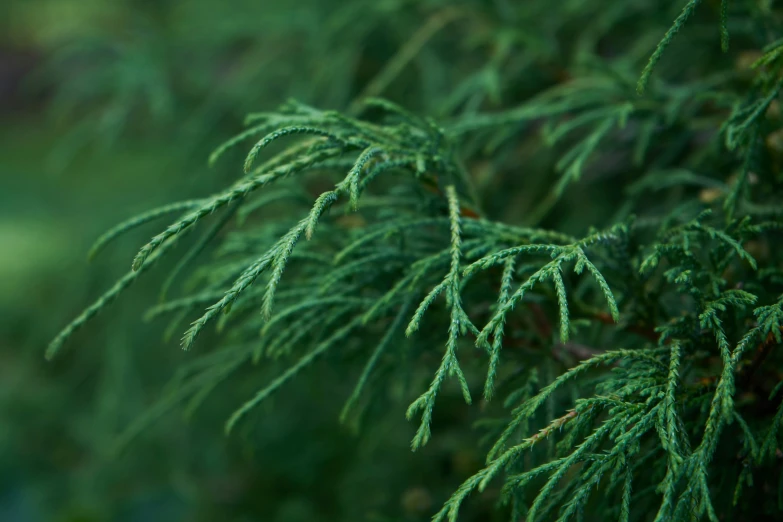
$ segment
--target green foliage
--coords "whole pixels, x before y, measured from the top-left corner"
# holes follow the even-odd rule
[[[781,117],[778,96],[783,83],[780,43],[767,41],[783,24],[783,13],[766,4],[688,1],[663,4],[685,5],[657,45],[647,36],[659,33],[643,19],[659,10],[639,1],[610,8],[597,2],[566,2],[551,22],[531,23],[547,5],[489,7],[485,2],[463,2],[459,7],[488,17],[491,30],[472,27],[476,40],[495,49],[479,56],[480,68],[449,91],[461,101],[409,111],[393,101],[376,99],[419,56],[424,65],[444,59],[424,52],[425,42],[460,17],[432,1],[432,19],[383,67],[346,111],[323,110],[295,101],[247,118],[248,129],[215,150],[209,162],[219,166],[232,150],[254,139],[236,181],[211,196],[166,206],[124,222],[97,241],[96,251],[122,232],[172,213],[185,213],[139,249],[130,272],[55,338],[46,355],[53,358],[71,335],[106,306],[155,261],[171,256],[186,233],[215,221],[186,251],[164,287],[168,290],[177,274],[193,273],[181,296],[154,306],[152,317],[176,312],[195,317],[182,340],[183,349],[203,350],[197,365],[151,413],[151,419],[184,400],[196,405],[243,366],[284,358],[291,365],[226,418],[227,433],[321,358],[336,366],[358,354],[367,361],[340,415],[343,422],[406,378],[411,390],[407,418],[420,417],[411,448],[421,451],[439,433],[436,415],[451,378],[468,405],[481,387],[485,404],[500,393],[508,399],[481,423],[492,440],[485,466],[461,484],[434,517],[455,522],[472,492],[487,493],[512,520],[570,520],[600,516],[624,520],[720,520],[781,516],[780,443],[783,415],[779,347],[783,339],[783,282],[780,271]],[[695,23],[719,36],[685,69],[662,67],[675,52],[675,37]],[[590,19],[569,59],[548,54],[559,33]],[[732,50],[762,50],[751,71],[731,69],[724,58],[732,29]],[[562,75],[510,88],[541,64],[560,65]],[[622,25],[638,24],[646,55],[635,50]],[[514,62],[503,50],[519,43],[530,61]],[[213,253],[201,273],[190,267],[206,249]],[[515,213],[512,192],[533,193]],[[213,324],[219,332],[205,343],[196,342]]]

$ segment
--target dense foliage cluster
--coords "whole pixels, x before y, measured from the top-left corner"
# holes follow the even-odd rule
[[[438,403],[456,390],[468,405],[481,398],[479,430],[485,438],[486,465],[463,482],[434,517],[455,522],[479,491],[492,500],[497,519],[537,521],[605,518],[627,520],[737,520],[783,514],[783,356],[783,275],[779,243],[783,115],[777,98],[783,85],[783,12],[769,1],[583,2],[474,2],[382,2],[367,11],[407,24],[418,15],[424,22],[340,110],[323,110],[293,99],[275,111],[249,114],[246,130],[216,150],[209,161],[218,166],[236,164],[236,150],[249,147],[243,167],[228,187],[213,194],[160,207],[121,223],[98,240],[93,255],[130,229],[167,217],[171,223],[140,249],[128,273],[54,339],[46,355],[54,357],[70,336],[159,260],[179,255],[148,317],[171,317],[171,329],[185,329],[182,346],[195,352],[160,403],[128,430],[127,439],[181,402],[195,409],[207,396],[253,376],[235,377],[240,368],[285,360],[287,367],[227,416],[226,432],[239,427],[262,402],[296,385],[304,371],[320,358],[349,370],[362,361],[340,419],[369,424],[380,415],[406,414],[417,426],[411,447],[422,452],[438,434]],[[341,48],[328,48],[327,59],[339,61]]]

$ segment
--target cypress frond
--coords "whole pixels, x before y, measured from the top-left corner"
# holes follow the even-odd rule
[[[162,206],[125,221],[97,239],[91,257],[126,231],[170,215],[171,222],[138,250],[129,272],[55,337],[45,355],[51,359],[76,332],[200,224],[203,228],[164,274],[160,301],[147,310],[147,319],[166,315],[174,328],[191,319],[180,343],[187,350],[210,323],[216,326],[211,342],[175,375],[160,399],[121,436],[122,445],[176,407],[190,414],[213,396],[217,412],[225,413],[219,401],[252,385],[250,396],[223,416],[227,435],[262,402],[299,383],[306,394],[305,368],[332,368],[346,400],[338,417],[352,428],[377,422],[382,414],[416,420],[410,447],[427,460],[442,432],[446,446],[481,451],[485,462],[473,475],[453,465],[443,479],[460,485],[435,513],[434,521],[501,518],[564,522],[601,517],[630,522],[773,518],[783,511],[783,477],[778,468],[783,421],[779,344],[783,343],[783,273],[780,264],[783,139],[779,94],[783,88],[783,41],[770,36],[783,27],[782,11],[769,3],[715,2],[712,16],[700,0],[669,3],[680,12],[660,38],[661,6],[637,0],[610,6],[570,1],[554,16],[543,2],[465,2],[454,9],[430,3],[347,4],[329,19],[313,18],[320,58],[307,72],[314,87],[275,110],[249,114],[243,129],[208,156],[212,166],[240,146],[248,151],[227,184],[200,198]],[[679,33],[690,41],[652,90],[650,79]],[[379,423],[368,436],[393,437],[397,431]],[[263,385],[256,384],[261,370],[271,372]],[[475,438],[463,421],[475,419]],[[472,405],[480,383],[484,399]]]
[[[204,251],[211,241],[213,241],[223,228],[234,215],[239,206],[238,202],[231,205],[225,210],[223,214],[199,239],[178,262],[176,266],[169,274],[166,280],[161,287],[161,299],[164,299],[175,280],[180,273]]]
[[[445,291],[450,312],[450,321],[446,350],[439,368],[428,390],[409,406],[405,416],[409,419],[419,411],[422,411],[421,423],[411,445],[415,451],[428,442],[431,434],[430,426],[435,399],[440,388],[447,375],[456,377],[460,385],[465,402],[469,404],[472,402],[468,384],[456,356],[457,344],[458,339],[471,324],[461,306],[459,294],[459,283],[461,251],[460,203],[455,187],[451,185],[446,188],[449,210],[449,217],[451,232],[450,269],[443,281],[424,299],[405,333],[411,335],[418,326],[418,322],[429,304],[440,293]]]
[[[47,348],[45,356],[49,360],[55,357],[67,340],[77,331],[83,327],[86,323],[110,304],[140,276],[153,265],[153,263],[175,244],[170,241],[163,243],[147,262],[136,270],[132,270],[120,279],[107,291],[62,330],[50,343]]]
[[[252,284],[259,275],[269,268],[272,262],[272,256],[267,253],[247,268],[221,300],[209,307],[203,316],[193,323],[183,338],[182,343],[182,347],[186,350],[190,348],[200,332],[206,325],[211,320],[230,306],[235,302],[241,293]]]
[[[666,33],[651,56],[641,75],[637,85],[637,91],[643,95],[653,70],[661,58],[664,52],[676,35],[691,16],[701,2],[701,0],[688,0],[680,15],[675,20],[672,26]]]
[[[484,395],[487,400],[492,399],[495,383],[495,378],[499,362],[500,352],[502,346],[505,321],[505,315],[497,324],[493,336],[493,341],[490,350],[490,356],[489,365],[485,382]],[[512,286],[515,269],[515,257],[506,257],[505,264],[501,281],[501,286],[498,299],[498,306],[503,306],[509,298]]]
[[[244,198],[252,191],[275,180],[299,171],[321,160],[327,159],[339,154],[340,150],[327,150],[294,161],[289,164],[278,167],[267,173],[259,175],[237,185],[231,189],[209,199],[200,207],[153,238],[148,244],[141,248],[133,261],[133,271],[139,270],[149,255],[157,249],[165,241],[176,236],[208,215],[235,200]]]
[[[189,200],[168,205],[155,209],[149,211],[133,217],[119,224],[102,235],[95,242],[89,251],[88,258],[93,259],[110,242],[126,232],[132,229],[157,219],[171,213],[183,212],[203,204],[203,200]]]

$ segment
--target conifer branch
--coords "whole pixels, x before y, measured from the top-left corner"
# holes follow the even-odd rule
[[[778,13],[768,6],[716,3],[717,40],[682,77],[658,83],[653,96],[639,98],[678,32],[690,31],[695,48],[701,29],[690,23],[702,1],[688,0],[638,75],[632,70],[658,37],[650,27],[659,6],[597,6],[579,1],[545,24],[535,3],[503,6],[482,6],[480,20],[475,10],[416,8],[426,22],[354,90],[356,77],[328,71],[361,97],[342,101],[349,111],[322,110],[291,100],[277,110],[248,115],[245,129],[212,152],[210,165],[245,144],[249,150],[234,182],[209,196],[159,207],[119,224],[98,239],[91,256],[127,231],[173,213],[174,221],[141,247],[129,272],[59,334],[46,351],[49,359],[77,331],[210,215],[220,213],[171,266],[160,295],[174,295],[146,311],[147,319],[172,313],[174,327],[200,309],[181,341],[187,349],[213,320],[216,344],[174,376],[161,401],[129,428],[122,443],[177,406],[191,414],[218,386],[235,387],[254,378],[262,359],[287,365],[227,418],[226,432],[327,353],[331,364],[344,364],[358,355],[363,366],[341,412],[340,420],[376,415],[375,400],[396,408],[400,389],[417,389],[405,415],[421,417],[411,447],[418,451],[432,438],[435,405],[448,378],[454,378],[466,403],[473,401],[469,382],[486,370],[477,426],[490,443],[484,468],[465,480],[434,517],[455,522],[469,495],[478,490],[509,505],[514,519],[568,521],[600,514],[627,522],[649,518],[659,521],[723,520],[750,515],[748,505],[771,517],[782,511],[761,498],[783,480],[777,468],[783,419],[778,349],[783,340],[783,272],[779,267],[781,135],[778,97],[783,86],[783,41],[766,41],[779,24]],[[453,38],[448,32],[457,18],[482,66],[471,72],[472,59],[446,73],[436,67]],[[578,53],[551,53],[546,49],[571,27],[578,31]],[[761,54],[749,68],[744,55],[716,60],[729,46],[730,21],[732,48]],[[419,379],[433,353],[441,358],[428,384]],[[362,54],[361,64],[383,54],[383,43]],[[639,35],[636,46],[622,36],[629,26]],[[371,97],[384,91],[407,105]],[[413,63],[419,68],[411,81],[404,73]],[[713,63],[736,63],[733,68],[714,70]],[[407,90],[392,94],[398,78]],[[410,387],[396,380],[411,375]]]

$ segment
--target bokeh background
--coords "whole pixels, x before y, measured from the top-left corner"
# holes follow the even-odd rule
[[[68,349],[51,363],[44,360],[44,348],[59,329],[129,269],[133,254],[158,225],[129,233],[89,263],[86,255],[92,242],[106,229],[133,214],[173,200],[202,196],[234,179],[239,163],[230,160],[210,169],[206,160],[211,150],[240,129],[245,113],[273,108],[290,96],[324,107],[342,109],[370,83],[422,23],[422,16],[448,2],[371,2],[304,0],[277,3],[266,0],[5,0],[0,3],[0,521],[162,521],[425,520],[480,460],[460,447],[471,447],[445,435],[424,454],[412,454],[407,446],[413,430],[399,413],[365,428],[365,438],[337,422],[339,410],[353,384],[335,369],[322,368],[255,415],[257,428],[228,438],[222,434],[223,422],[250,390],[223,391],[190,415],[181,408],[167,409],[130,439],[127,430],[165,395],[166,384],[190,356],[177,348],[177,334],[167,339],[164,324],[142,322],[143,311],[157,300],[166,269],[154,271],[69,343]],[[450,77],[433,73],[407,102],[432,107]],[[443,403],[441,425],[464,425]],[[392,89],[398,99],[408,96],[405,76]]]

